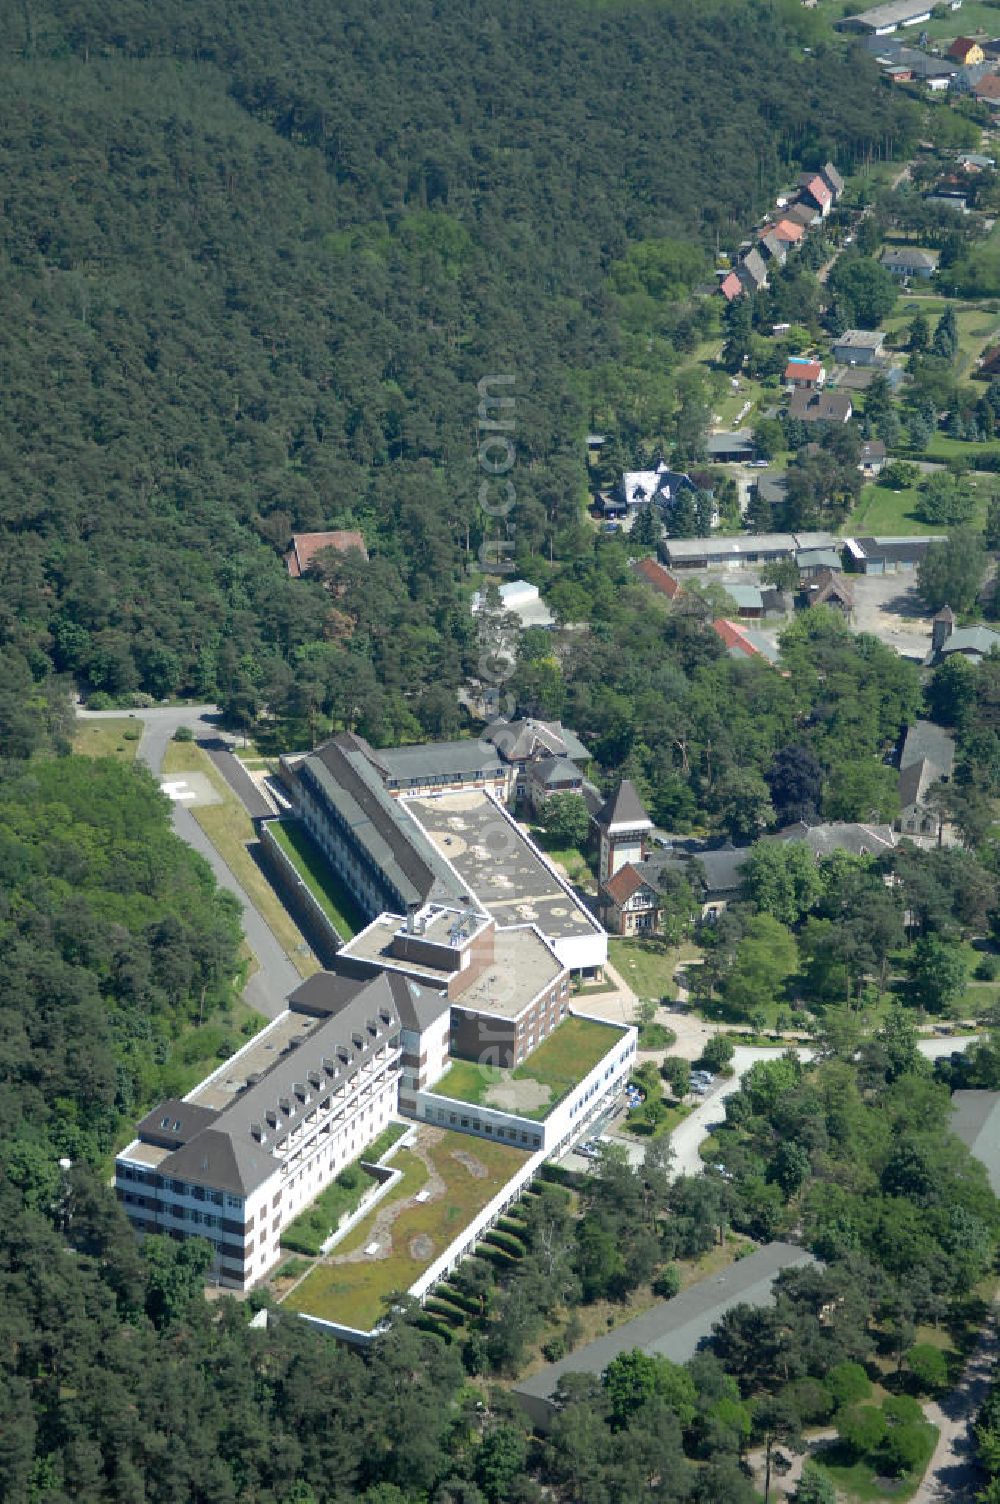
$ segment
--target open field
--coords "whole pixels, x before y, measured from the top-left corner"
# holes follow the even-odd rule
[[[163,774],[194,772],[206,778],[220,798],[218,803],[194,807],[191,812],[250,898],[302,977],[312,975],[319,967],[300,931],[256,861],[251,850],[257,843],[254,827],[243,806],[203,750],[194,743],[172,741],[167,746],[163,762]]]
[[[621,1036],[614,1026],[570,1016],[521,1064],[510,1070],[464,1060],[456,1060],[433,1089],[438,1094],[475,1105],[489,1105],[494,1090],[511,1082],[532,1082],[549,1091],[549,1097],[540,1106],[515,1108],[519,1115],[542,1121],[559,1100],[596,1065]]]
[[[336,875],[320,849],[301,822],[296,820],[270,822],[269,828],[282,849],[292,862],[307,887],[343,939],[350,939],[364,927],[366,922],[348,890]]]
[[[387,1296],[406,1290],[499,1191],[525,1161],[525,1154],[511,1147],[462,1134],[421,1126],[415,1147],[400,1149],[392,1164],[403,1171],[403,1179],[290,1294],[283,1303],[289,1308],[368,1331],[384,1314]],[[431,1191],[429,1199],[419,1203],[414,1197],[424,1189]],[[375,1241],[379,1251],[368,1256],[363,1251]]]
[[[928,523],[917,514],[920,497],[917,486],[896,490],[870,483],[863,488],[858,505],[842,524],[841,533],[846,536],[871,535],[905,536],[948,532],[948,527]],[[984,527],[992,484],[984,478],[974,485],[978,493],[975,510],[969,526],[978,531]]]
[[[74,727],[73,740],[73,750],[76,754],[93,757],[111,756],[125,762],[135,761],[143,726],[138,719],[125,716],[120,718],[93,720],[77,720]]]

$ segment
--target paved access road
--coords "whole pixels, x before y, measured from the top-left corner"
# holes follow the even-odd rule
[[[246,1002],[270,1020],[283,1010],[287,996],[302,979],[250,897],[199,825],[192,811],[178,802],[172,802],[172,825],[177,834],[208,861],[220,886],[235,894],[241,906],[244,937],[258,965],[243,991]],[[209,704],[203,705],[95,712],[78,709],[76,714],[83,719],[117,718],[130,714],[143,723],[143,733],[137,754],[155,776],[160,775],[167,746],[180,727],[189,727],[198,741],[236,743],[219,730],[219,708]],[[240,789],[231,779],[227,779],[240,794]]]

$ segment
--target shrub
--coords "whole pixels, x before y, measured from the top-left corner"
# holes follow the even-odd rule
[[[869,1455],[881,1445],[886,1433],[886,1418],[881,1410],[872,1406],[859,1405],[845,1408],[836,1414],[835,1423],[838,1435],[844,1444],[859,1457]]]
[[[86,705],[88,709],[96,711],[102,711],[114,708],[114,701],[111,695],[103,691],[95,691],[88,696],[86,700]]]
[[[176,730],[172,739],[177,742],[188,743],[194,741],[194,734],[191,728],[186,726],[179,726]]]
[[[674,1263],[666,1265],[657,1275],[652,1284],[653,1293],[662,1299],[671,1299],[680,1291],[681,1279],[680,1272]]]
[[[340,1171],[336,1178],[336,1183],[346,1190],[355,1190],[361,1181],[361,1172],[356,1164],[352,1163]]]
[[[974,971],[975,980],[986,981],[995,981],[1000,975],[1000,956],[985,953],[979,960]]]
[[[906,1355],[907,1364],[917,1384],[922,1391],[932,1394],[946,1387],[949,1378],[948,1363],[944,1353],[939,1349],[928,1343],[921,1343],[912,1347]]]
[[[142,733],[142,729],[141,725],[131,725],[126,728],[122,734],[125,741],[137,741],[141,739]]]

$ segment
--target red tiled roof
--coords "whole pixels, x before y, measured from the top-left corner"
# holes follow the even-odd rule
[[[682,587],[677,579],[666,569],[662,565],[650,558],[646,558],[639,561],[635,566],[636,572],[642,576],[655,590],[666,595],[669,599],[673,599],[682,591]]]
[[[753,645],[738,626],[728,619],[718,618],[713,621],[712,626],[717,635],[727,649],[737,648],[749,656],[763,656],[758,648]]]
[[[346,530],[327,531],[293,534],[292,546],[284,558],[290,575],[294,578],[299,578],[307,571],[317,554],[323,549],[330,548],[342,553],[356,549],[366,561],[368,556],[363,537],[360,531]]]
[[[994,101],[1000,101],[1000,75],[989,74],[984,76],[976,86],[973,91],[976,97]]]
[[[802,239],[805,233],[803,227],[787,219],[781,219],[773,228],[773,232],[779,239],[794,242]]]
[[[719,283],[719,291],[731,302],[743,293],[743,285],[736,273],[732,271]]]
[[[805,184],[805,190],[813,196],[819,203],[824,205],[832,202],[832,196],[829,187],[818,173]]]
[[[948,49],[946,55],[950,58],[963,60],[966,56],[975,46],[980,45],[972,39],[965,37],[958,37],[951,45]]]
[[[819,361],[813,361],[791,360],[786,367],[784,375],[786,380],[797,380],[816,381],[820,378],[823,368]]]
[[[645,886],[645,881],[633,864],[627,863],[610,877],[604,885],[604,892],[619,908]]]

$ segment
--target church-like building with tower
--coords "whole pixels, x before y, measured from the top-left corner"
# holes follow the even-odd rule
[[[631,781],[624,778],[618,788],[605,802],[594,816],[599,846],[599,907],[601,922],[609,933],[625,937],[655,932],[657,926],[659,902],[657,891],[640,870],[649,852],[649,843],[653,825]]]

